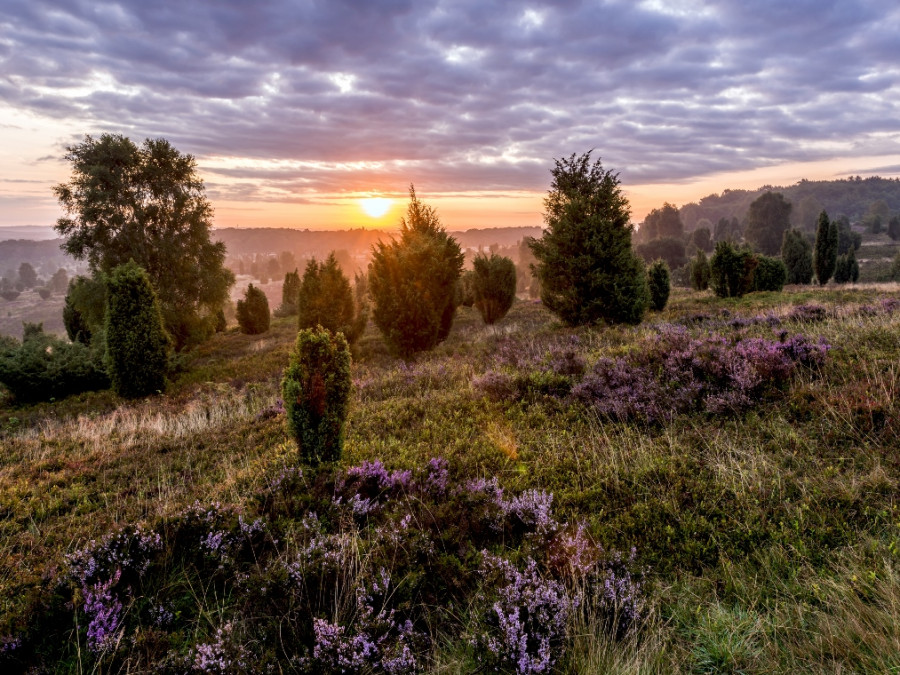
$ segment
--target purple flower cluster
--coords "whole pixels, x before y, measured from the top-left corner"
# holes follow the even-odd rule
[[[500,577],[502,585],[498,588],[485,629],[474,636],[473,645],[484,650],[500,665],[512,667],[521,675],[549,672],[561,653],[567,621],[572,604],[562,583],[554,580],[541,578],[535,559],[527,558],[524,570],[520,570],[509,561],[483,551],[482,573],[488,578]]]
[[[665,423],[678,414],[700,409],[715,413],[737,411],[751,406],[766,394],[786,384],[799,367],[821,366],[830,347],[822,338],[816,343],[801,335],[789,337],[783,332],[781,341],[756,338],[728,340],[720,336],[692,339],[683,328],[670,327],[649,343],[646,349],[627,358],[601,359],[590,373],[572,391],[573,397],[590,405],[601,414],[619,420],[641,420],[651,423]]]
[[[827,318],[829,314],[828,310],[824,306],[813,304],[804,304],[794,307],[785,317],[786,320],[802,323],[815,323],[823,321]]]
[[[423,486],[426,492],[436,497],[440,497],[447,493],[449,485],[449,463],[444,458],[432,458],[428,463]]]
[[[636,574],[632,571],[635,565],[636,551],[632,549],[628,558],[624,558],[618,553],[609,558],[601,557],[597,561],[576,594],[576,602],[599,618],[612,635],[620,639],[636,626],[642,615],[644,604],[642,573]]]
[[[217,629],[214,642],[198,644],[194,649],[191,670],[198,673],[209,673],[219,675],[247,672],[249,663],[247,651],[242,645],[234,643],[232,636],[233,628],[232,623],[226,623],[225,625]]]
[[[84,599],[84,610],[89,620],[87,628],[87,642],[90,649],[96,653],[102,652],[114,647],[118,642],[120,635],[119,630],[122,618],[122,603],[111,590],[119,581],[122,572],[117,569],[112,578],[104,582],[98,582],[83,589]]]
[[[146,531],[140,527],[124,529],[117,533],[107,535],[99,543],[92,540],[86,547],[67,556],[69,573],[82,587],[111,578],[114,573],[134,573],[139,575],[145,572],[151,561],[153,554],[162,549],[162,541],[159,533]]]
[[[552,510],[553,494],[534,489],[525,491],[509,500],[500,500],[500,509],[509,517],[510,516],[530,530],[539,535],[549,535],[556,531],[559,525],[553,516]]]

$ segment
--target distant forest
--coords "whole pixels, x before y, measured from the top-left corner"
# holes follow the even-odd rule
[[[720,194],[711,194],[695,202],[684,204],[679,210],[685,230],[689,232],[707,224],[699,222],[704,219],[714,224],[722,218],[744,220],[751,203],[764,193],[770,191],[782,193],[793,205],[792,222],[793,226],[812,231],[819,213],[824,210],[833,218],[847,216],[851,222],[862,221],[873,203],[883,201],[892,213],[900,212],[900,180],[877,177],[862,178],[858,177],[828,181],[816,181],[802,180],[795,185],[784,187],[764,186],[754,190],[725,190]]]

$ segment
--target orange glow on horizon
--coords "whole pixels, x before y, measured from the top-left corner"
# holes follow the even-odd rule
[[[359,200],[360,208],[371,218],[380,218],[384,216],[392,206],[393,200],[382,197],[372,197]]]

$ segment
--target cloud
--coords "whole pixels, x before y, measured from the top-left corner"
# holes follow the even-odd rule
[[[7,0],[0,24],[0,93],[7,105],[46,117],[81,121],[86,133],[121,132],[135,138],[162,136],[201,158],[293,161],[278,170],[212,168],[218,194],[251,200],[307,200],[317,193],[367,189],[402,190],[411,180],[436,192],[545,190],[553,158],[592,148],[629,183],[685,181],[720,171],[749,169],[780,163],[894,151],[900,141],[900,72],[896,49],[900,10],[891,0],[745,0],[695,1],[565,0],[548,6],[474,0],[331,0],[327,2],[155,1]]]

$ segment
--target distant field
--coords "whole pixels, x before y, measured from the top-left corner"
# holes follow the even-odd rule
[[[0,335],[9,335],[21,339],[23,322],[38,323],[43,323],[44,331],[65,338],[66,333],[62,318],[62,311],[64,304],[64,296],[56,293],[46,300],[41,299],[36,290],[26,290],[15,300],[10,301],[0,298]]]

